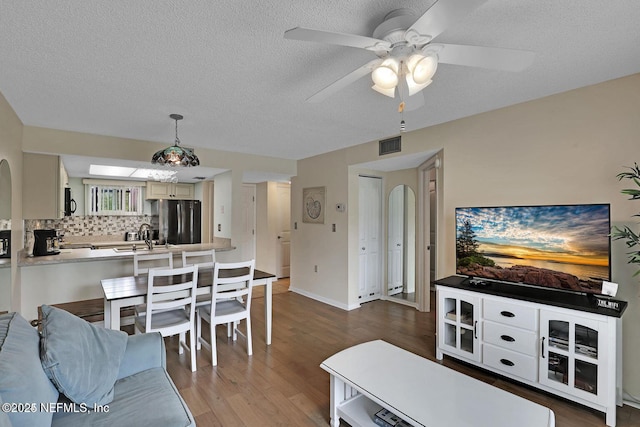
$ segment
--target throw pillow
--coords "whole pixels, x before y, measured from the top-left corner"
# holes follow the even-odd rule
[[[126,347],[127,336],[124,332],[106,329],[92,324],[62,309],[43,305],[41,308],[43,316],[42,325],[41,349],[40,356],[43,369],[59,391],[72,401],[79,404],[83,403],[88,406],[109,404],[113,399],[113,389]]]
[[[55,403],[58,399],[59,394],[57,390],[45,374],[41,366],[39,354],[39,344],[40,338],[37,331],[18,312],[0,316],[0,401],[6,404],[14,404],[35,403],[36,407],[29,408],[33,412],[21,411],[0,412],[0,426],[26,427],[35,427],[50,426],[52,422],[52,412],[40,411],[40,403]]]

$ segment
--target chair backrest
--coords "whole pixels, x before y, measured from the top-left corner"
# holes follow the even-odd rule
[[[156,267],[164,267],[173,268],[173,257],[171,252],[159,253],[150,253],[140,254],[136,252],[133,259],[134,265],[134,276],[137,276],[141,274],[145,274],[149,272],[149,267],[155,268]],[[156,261],[161,260],[166,260],[166,262],[160,263]],[[140,266],[141,263],[145,265],[145,267]]]
[[[197,265],[201,268],[213,268],[215,261],[215,249],[210,250],[194,251],[182,251],[182,265],[185,266],[193,264]]]
[[[250,309],[252,288],[253,288],[253,280],[255,265],[255,260],[232,263],[226,263],[216,262],[214,266],[212,297],[211,317],[215,317],[215,303],[220,300],[239,299],[243,300],[247,313]]]
[[[198,274],[198,265],[177,268],[153,268],[149,270],[147,295],[146,310],[146,330],[150,332],[153,313],[165,312],[169,310],[187,307],[189,311],[189,318],[192,323],[195,319],[195,308]]]

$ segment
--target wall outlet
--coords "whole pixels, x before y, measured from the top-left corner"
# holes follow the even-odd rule
[[[314,272],[317,273],[318,271],[318,266],[316,265],[314,265]]]
[[[221,233],[221,224],[218,224],[217,228],[219,233],[220,231]]]
[[[336,224],[332,224],[332,232],[336,232]]]

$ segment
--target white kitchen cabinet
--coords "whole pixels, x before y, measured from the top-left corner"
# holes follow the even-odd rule
[[[437,313],[438,317],[438,349],[454,354],[472,361],[481,361],[480,341],[478,326],[480,310],[480,298],[471,294],[445,290],[438,292],[438,305],[440,309]]]
[[[593,297],[568,294],[545,290],[535,291],[528,288],[526,298],[517,293],[517,285],[502,285],[495,283],[486,288],[474,288],[462,283],[463,278],[453,276],[436,282],[437,302],[436,315],[437,321],[436,356],[440,361],[445,354],[603,412],[606,416],[606,424],[613,427],[616,423],[616,405],[622,405],[622,367],[620,341],[622,312],[617,313],[599,309]]]
[[[195,197],[195,185],[186,183],[173,183],[153,181],[148,181],[146,188],[146,199],[149,200],[165,199],[188,200],[193,200]]]
[[[28,153],[23,153],[23,219],[53,219],[62,218],[64,214],[64,189],[68,182],[68,175],[59,156]]]

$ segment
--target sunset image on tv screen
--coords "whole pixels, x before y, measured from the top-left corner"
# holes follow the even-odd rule
[[[456,251],[457,273],[470,276],[587,292],[600,293],[603,280],[609,280],[610,224],[609,205],[569,205],[553,206],[456,208]]]

